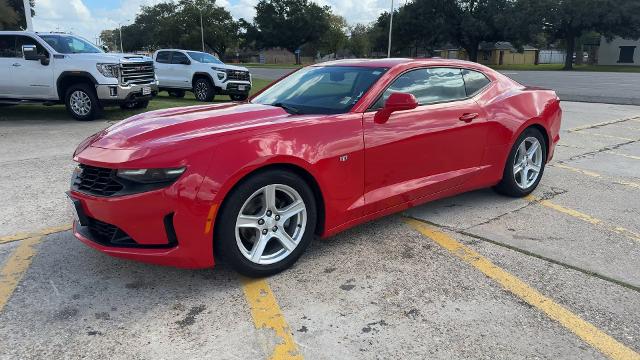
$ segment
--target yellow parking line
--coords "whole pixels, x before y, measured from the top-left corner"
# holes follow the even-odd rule
[[[559,212],[563,213],[594,225],[598,225],[610,231],[627,237],[632,240],[640,242],[640,234],[620,226],[604,222],[603,220],[593,217],[592,216],[578,211],[552,202],[548,200],[540,199],[532,195],[529,195],[524,198],[530,202],[534,202]]]
[[[587,129],[609,125],[618,123],[630,120],[635,120],[640,119],[640,116],[633,116],[631,117],[623,118],[594,124],[586,125],[574,128],[567,130],[570,132],[574,132]]]
[[[0,271],[0,312],[1,312],[16,288],[31,263],[33,258],[37,251],[35,247],[41,240],[43,236],[39,236],[26,239],[16,248]]]
[[[63,226],[58,226],[46,228],[35,232],[26,233],[28,232],[21,233],[5,236],[0,237],[0,244],[33,238],[34,237],[47,235],[60,232],[66,231],[71,229],[71,225],[61,225]]]
[[[545,296],[518,278],[494,264],[488,259],[442,232],[417,220],[407,219],[408,224],[425,236],[431,239],[454,255],[477,269],[512,293],[544,313],[550,318],[556,321],[579,337],[584,341],[612,359],[640,360],[640,355],[634,351],[562,306],[556,303],[550,298]]]
[[[640,183],[630,182],[629,181],[616,179],[606,176],[600,174],[595,172],[574,167],[568,166],[562,163],[553,163],[548,165],[549,166],[556,168],[564,169],[596,178],[606,178],[610,181],[616,184],[623,185],[634,188],[640,189]]]
[[[278,341],[269,359],[273,360],[296,359],[303,359],[295,342],[289,327],[268,283],[265,279],[256,279],[242,278],[243,289],[247,301],[250,306],[253,319],[256,329],[269,329],[274,331]]]
[[[607,153],[632,159],[639,160],[640,160],[640,156],[631,155],[615,151],[608,150]]]

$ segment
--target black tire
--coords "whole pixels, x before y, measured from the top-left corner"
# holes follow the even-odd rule
[[[213,86],[209,80],[205,78],[197,78],[194,83],[192,90],[196,99],[197,100],[203,102],[210,102],[214,100],[215,95],[215,91]]]
[[[65,93],[65,105],[68,113],[75,119],[81,121],[88,121],[93,120],[101,116],[103,111],[102,106],[97,97],[95,89],[92,85],[84,83],[80,83],[69,86]],[[83,98],[88,99],[89,110],[86,112],[80,110],[72,104],[72,97],[74,94]]]
[[[248,99],[249,95],[247,94],[232,94],[234,95],[229,95],[231,99],[231,100],[236,101],[245,101]]]
[[[168,90],[169,97],[182,98],[185,96],[185,91],[183,90]]]
[[[547,145],[544,137],[538,129],[534,128],[527,128],[518,138],[515,142],[511,150],[503,171],[503,177],[498,185],[494,186],[495,191],[501,194],[513,197],[523,197],[533,192],[538,185],[543,175],[546,164],[547,154]],[[521,143],[531,137],[536,138],[541,146],[540,147],[542,151],[542,161],[537,178],[532,184],[525,188],[520,187],[516,181],[516,176],[514,173],[514,167],[516,154]]]
[[[294,173],[278,170],[268,170],[254,175],[242,181],[227,195],[216,223],[216,228],[214,236],[214,250],[218,258],[229,265],[238,272],[248,277],[264,277],[278,273],[292,266],[298,259],[313,239],[317,220],[317,213],[316,202],[313,192],[304,180]],[[236,240],[236,232],[235,228],[238,215],[246,201],[259,189],[271,184],[281,184],[292,188],[297,191],[305,205],[307,222],[301,238],[297,245],[288,256],[272,264],[258,264],[247,259],[240,250]],[[269,241],[278,241],[273,239]]]

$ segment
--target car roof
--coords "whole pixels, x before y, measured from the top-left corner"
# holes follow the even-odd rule
[[[398,66],[405,66],[409,67],[422,66],[453,66],[475,68],[485,68],[481,64],[468,61],[454,59],[432,58],[383,58],[381,59],[350,59],[330,61],[316,64],[313,66],[353,66],[351,67],[392,68]]]

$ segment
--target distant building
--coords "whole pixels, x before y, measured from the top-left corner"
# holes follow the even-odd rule
[[[483,43],[479,45],[478,60],[479,63],[487,65],[502,65],[525,64],[537,64],[538,54],[538,49],[527,45],[523,46],[523,51],[519,52],[510,42],[498,42],[494,43]],[[450,46],[448,46],[436,51],[441,58],[468,60],[467,52],[464,49]]]
[[[618,37],[614,38],[611,42],[607,41],[605,37],[601,37],[600,44],[598,51],[598,65],[631,65],[640,66],[640,40],[628,40]]]

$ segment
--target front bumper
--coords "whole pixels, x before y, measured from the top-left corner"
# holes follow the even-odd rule
[[[155,82],[146,84],[132,84],[128,85],[116,84],[102,84],[96,85],[96,92],[99,99],[104,103],[123,103],[136,100],[151,100],[158,92],[158,83],[156,80]],[[143,88],[147,87],[149,87],[151,91],[149,95],[143,95]]]
[[[230,82],[225,82],[220,85],[218,93],[225,95],[244,95],[249,93],[251,89],[251,82],[237,81],[228,81]]]
[[[205,268],[214,266],[213,251],[213,240],[211,228],[206,226],[208,217],[207,208],[198,206],[193,200],[180,198],[171,187],[132,195],[106,197],[95,196],[73,190],[67,194],[75,202],[80,220],[74,220],[73,231],[76,238],[91,247],[111,256],[155,264],[185,268]],[[114,236],[112,241],[108,240],[101,231],[97,231],[93,223],[87,221],[108,225],[118,229],[120,236]]]

